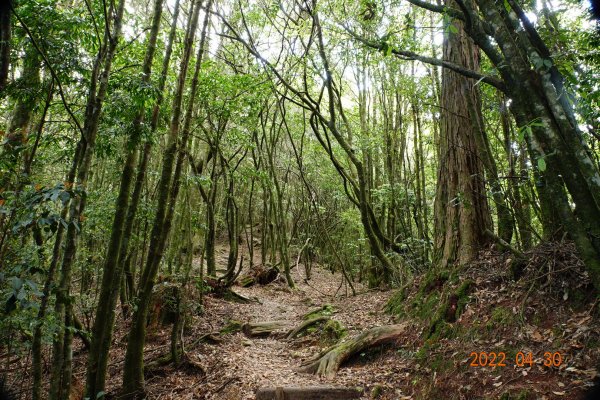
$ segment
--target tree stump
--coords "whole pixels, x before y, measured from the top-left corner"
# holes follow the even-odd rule
[[[327,349],[315,357],[303,363],[299,371],[310,373],[331,378],[335,376],[342,363],[349,359],[353,355],[365,349],[382,344],[392,342],[398,339],[405,331],[407,324],[399,324],[372,328],[348,340],[339,343]]]

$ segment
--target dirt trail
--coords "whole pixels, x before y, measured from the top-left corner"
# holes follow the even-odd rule
[[[199,381],[182,385],[182,380],[190,380],[190,376],[178,371],[160,377],[174,382],[156,381],[162,388],[171,387],[180,388],[168,393],[153,385],[152,380],[148,383],[158,398],[245,400],[254,399],[255,390],[261,386],[294,385],[309,385],[317,383],[326,383],[344,386],[364,386],[367,381],[372,383],[377,380],[377,371],[381,372],[383,381],[387,373],[381,363],[359,363],[342,368],[336,378],[330,380],[295,371],[303,360],[322,350],[315,341],[307,337],[290,341],[280,337],[255,338],[249,339],[242,332],[232,334],[223,335],[223,342],[219,344],[203,344],[189,351],[190,358],[204,366],[208,374]],[[297,285],[296,290],[289,290],[283,282],[275,282],[266,286],[255,286],[248,288],[235,287],[235,291],[244,296],[259,300],[248,304],[238,304],[209,296],[205,297],[205,315],[197,318],[199,332],[217,332],[231,320],[246,322],[255,322],[275,320],[286,320],[290,329],[301,323],[305,314],[319,306],[331,304],[335,310],[331,318],[340,321],[348,330],[348,335],[352,336],[367,328],[391,323],[390,317],[383,312],[383,307],[392,292],[368,291],[358,283],[356,296],[346,296],[345,284],[340,287],[342,276],[315,267],[311,280],[306,283],[299,275],[300,271],[293,272]]]

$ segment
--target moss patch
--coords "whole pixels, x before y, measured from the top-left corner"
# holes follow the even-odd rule
[[[330,304],[326,304],[319,308],[311,311],[304,315],[303,319],[308,320],[313,319],[317,317],[324,316],[329,316],[333,314],[334,312],[334,307]]]
[[[325,324],[322,329],[321,334],[321,342],[326,344],[330,344],[337,343],[341,339],[346,336],[347,330],[340,322],[336,320],[330,319]]]
[[[513,325],[516,321],[516,315],[509,309],[505,307],[497,307],[493,309],[490,318],[486,324],[486,328],[489,330],[493,330],[497,328],[501,328],[505,326],[509,326]]]
[[[243,326],[243,323],[239,321],[235,320],[229,320],[227,324],[222,328],[221,327],[220,333],[221,335],[232,334],[241,331]]]

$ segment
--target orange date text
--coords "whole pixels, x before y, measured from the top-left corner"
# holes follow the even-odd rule
[[[470,361],[469,366],[474,367],[489,367],[493,368],[500,367],[505,367],[508,365],[506,353],[502,352],[471,352],[469,356]],[[559,367],[563,361],[563,355],[559,352],[544,352],[541,363],[543,366],[550,367]],[[530,367],[537,363],[535,362],[532,352],[518,352],[512,361],[515,366],[520,367]]]

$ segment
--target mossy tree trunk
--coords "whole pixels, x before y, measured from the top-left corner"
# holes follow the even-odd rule
[[[104,264],[101,284],[92,332],[92,345],[88,357],[87,369],[86,396],[95,399],[99,393],[104,392],[106,372],[108,364],[108,357],[112,341],[112,336],[115,317],[115,307],[120,288],[122,284],[123,266],[119,261],[121,252],[129,204],[130,191],[133,182],[135,165],[138,157],[138,148],[145,111],[142,107],[137,112],[133,124],[133,131],[127,141],[125,162],[123,168],[110,237]],[[150,80],[151,70],[155,52],[163,7],[163,0],[155,0],[153,16],[147,46],[143,68],[142,84],[148,84]]]
[[[2,92],[6,85],[8,80],[10,59],[10,46],[12,29],[11,22],[11,11],[13,0],[5,0],[0,3],[0,92]]]
[[[103,43],[94,62],[85,112],[85,119],[77,152],[78,164],[76,168],[76,182],[66,182],[77,190],[82,192],[70,202],[68,214],[68,225],[62,262],[59,283],[56,296],[55,310],[58,320],[64,321],[65,325],[64,329],[60,329],[53,342],[53,349],[52,372],[49,397],[52,400],[58,400],[68,397],[71,383],[72,353],[71,345],[72,337],[72,311],[70,293],[72,270],[77,249],[77,243],[84,210],[86,197],[83,193],[86,189],[102,110],[108,87],[110,74],[118,43],[121,37],[125,4],[125,0],[120,0],[117,4],[110,7],[107,13],[111,20],[106,22],[106,26]]]
[[[182,111],[182,104],[187,75],[202,1],[198,0],[193,3],[193,10],[189,13],[188,28],[185,40],[183,54],[181,58],[179,73],[176,90],[173,100],[170,128],[167,137],[166,148],[163,155],[161,176],[157,188],[158,195],[156,212],[153,224],[148,254],[145,267],[140,278],[137,306],[129,334],[124,366],[123,385],[123,397],[128,399],[144,397],[143,352],[146,333],[146,322],[154,284],[164,250],[164,245],[168,231],[165,218],[168,212],[171,200],[176,200],[171,197],[171,191],[173,179]]]
[[[152,143],[148,141],[144,144],[141,156],[138,162],[134,188],[130,200],[124,229],[119,258],[120,268],[124,271],[125,277],[126,292],[129,300],[134,295],[134,278],[131,266],[133,255],[129,248],[133,230],[136,215],[140,202],[145,181],[148,164],[152,147]],[[177,29],[177,23],[180,10],[180,0],[176,0],[174,8],[171,26],[160,72],[157,91],[157,98],[153,108],[152,117],[150,124],[150,136],[154,136],[158,128],[160,109],[163,102],[167,76]]]

